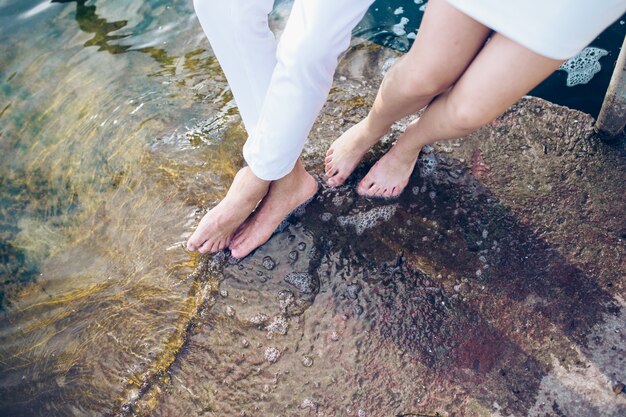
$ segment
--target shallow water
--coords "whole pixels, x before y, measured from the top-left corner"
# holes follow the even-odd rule
[[[579,250],[579,258],[599,257],[607,267],[590,274],[565,250],[556,249],[564,237],[551,241],[534,213],[524,213],[518,200],[530,189],[501,185],[521,179],[539,191],[560,183],[531,173],[548,169],[550,160],[536,165],[534,144],[524,148],[529,177],[508,178],[502,165],[489,190],[479,179],[490,176],[477,152],[472,170],[441,150],[425,155],[407,193],[397,202],[360,200],[348,186],[337,191],[323,190],[300,217],[292,218],[286,228],[252,256],[240,262],[227,257],[203,258],[186,253],[181,245],[203,212],[220,199],[241,162],[240,149],[245,137],[229,89],[194,16],[190,2],[12,2],[0,0],[0,200],[0,243],[2,303],[0,330],[0,415],[20,416],[163,415],[385,415],[414,412],[456,412],[460,409],[492,410],[494,400],[513,415],[524,415],[533,405],[556,351],[565,367],[579,361],[578,348],[604,373],[625,378],[605,365],[605,357],[586,347],[595,328],[616,315],[620,301],[608,289],[619,284],[621,246],[610,248],[621,227],[615,213],[623,213],[623,202],[600,167],[593,172],[593,160],[582,165],[605,185],[589,195],[615,202],[612,207],[586,205],[591,222],[565,215],[559,225],[586,226],[592,243]],[[380,62],[349,57],[350,66],[335,89],[323,122],[313,135],[329,140],[364,115],[375,89],[361,80],[371,70],[379,77]],[[623,161],[608,151],[594,148],[596,153],[605,153],[615,181],[623,171]],[[623,337],[618,333],[613,342],[616,357],[623,358]],[[309,163],[315,169],[316,148],[307,149]],[[508,115],[499,120],[501,130],[512,129]],[[492,165],[499,161],[485,149],[485,159]],[[563,166],[574,169],[576,163],[563,156]],[[540,348],[548,339],[557,349]],[[603,253],[587,253],[595,243]],[[538,324],[531,322],[538,310],[542,316]]]

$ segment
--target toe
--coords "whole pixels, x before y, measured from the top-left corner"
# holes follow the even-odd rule
[[[329,148],[326,153],[326,156],[330,156],[332,155],[334,151],[333,148]]]
[[[366,195],[372,187],[374,184],[374,182],[368,179],[367,175],[359,184],[357,190],[358,193],[362,195]]]
[[[329,156],[326,156],[325,161],[326,164],[330,164],[328,163],[332,162],[333,159],[331,155],[327,155]]]
[[[198,252],[202,254],[205,254],[209,252],[211,248],[212,244],[211,242],[207,241],[198,248]]]
[[[219,241],[217,241],[212,244],[210,249],[210,253],[215,253],[219,251]]]

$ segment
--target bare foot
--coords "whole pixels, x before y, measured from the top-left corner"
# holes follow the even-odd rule
[[[368,127],[367,118],[366,118],[349,129],[334,142],[326,153],[325,165],[326,169],[327,183],[330,187],[335,187],[343,184],[356,167],[365,154],[386,132],[380,133],[374,132]]]
[[[264,244],[272,235],[281,222],[294,210],[299,206],[314,196],[317,191],[318,185],[314,178],[306,171],[299,161],[292,172],[285,177],[272,183],[268,193],[252,217],[242,226],[229,246],[234,257],[241,259],[258,247]]]
[[[227,247],[234,232],[246,219],[256,207],[261,199],[268,193],[269,183],[256,177],[249,167],[243,167],[236,175],[225,198],[202,218],[198,226],[186,244],[189,251],[197,251],[201,253],[216,252]]]
[[[360,195],[369,197],[390,198],[396,197],[400,195],[408,183],[411,174],[415,166],[419,152],[406,152],[396,143],[382,158],[378,160],[365,177],[361,181],[358,186],[357,191]]]

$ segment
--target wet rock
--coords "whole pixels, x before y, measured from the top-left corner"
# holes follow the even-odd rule
[[[275,363],[280,357],[281,353],[277,348],[273,347],[267,347],[265,351],[264,356],[267,361],[271,363]]]
[[[314,293],[315,289],[315,285],[312,277],[309,273],[305,272],[292,272],[285,277],[285,281],[293,286],[298,289],[301,293],[306,294],[310,294]]]
[[[299,251],[304,251],[306,248],[306,243],[302,242],[298,243],[297,247]]]
[[[264,268],[268,270],[268,271],[273,270],[276,265],[275,261],[269,256],[265,256],[262,261],[262,264]]]
[[[319,406],[310,399],[304,399],[302,403],[300,407],[300,408],[305,409],[307,408],[313,410],[313,411],[317,411],[318,407]]]
[[[264,324],[268,319],[267,315],[262,313],[258,313],[253,316],[248,319],[248,320],[251,324],[258,325]]]
[[[282,316],[275,316],[272,320],[266,327],[268,339],[271,339],[274,334],[286,335],[288,330],[288,322],[286,318]]]
[[[626,388],[625,384],[619,381],[615,381],[612,385],[612,389],[615,394],[618,395],[624,392],[625,386]]]
[[[347,291],[346,289],[347,296],[351,299],[356,300],[358,297],[358,295],[362,288],[358,283],[354,283],[347,286]]]
[[[294,250],[294,251],[289,252],[288,257],[291,262],[293,262],[297,261],[299,256],[298,252]]]
[[[313,364],[313,360],[310,356],[304,355],[302,359],[302,362],[303,366],[307,367],[311,367]]]

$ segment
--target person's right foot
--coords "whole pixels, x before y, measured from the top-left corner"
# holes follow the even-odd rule
[[[268,241],[283,220],[298,207],[309,200],[317,193],[318,185],[314,179],[305,169],[299,160],[291,173],[271,184],[269,192],[252,216],[241,227],[229,246],[233,257],[240,259],[245,257],[255,249]]]
[[[187,249],[191,251],[197,251],[201,253],[216,252],[227,247],[233,234],[237,229],[248,217],[267,193],[270,182],[262,180],[255,176],[249,167],[244,167],[237,173],[225,198],[202,218],[197,228],[187,242]]]
[[[327,184],[332,187],[336,187],[343,184],[356,167],[365,154],[383,135],[371,132],[367,126],[367,119],[365,119],[353,126],[336,140],[333,143],[326,154],[325,164],[325,168],[327,179]]]

